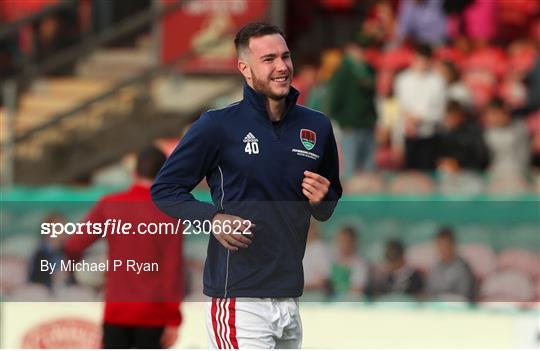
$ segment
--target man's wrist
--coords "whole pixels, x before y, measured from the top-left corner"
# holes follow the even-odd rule
[[[212,217],[211,221],[214,222],[214,221],[219,214],[225,214],[225,211],[223,209],[219,209],[221,210],[216,211]]]

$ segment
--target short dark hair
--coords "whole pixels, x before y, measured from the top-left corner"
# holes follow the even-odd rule
[[[283,33],[280,28],[275,25],[263,22],[253,22],[244,26],[238,31],[234,40],[235,47],[238,55],[242,49],[248,48],[249,44],[249,40],[254,37],[259,37],[267,35],[278,34],[285,37]]]
[[[426,44],[419,44],[415,46],[415,53],[420,56],[426,58],[431,59],[433,55],[432,47]]]
[[[439,229],[435,237],[437,238],[435,239],[444,239],[449,241],[453,243],[455,243],[455,239],[454,232],[452,228],[448,226],[444,226],[440,228]]]
[[[385,254],[386,261],[393,262],[404,257],[404,247],[400,240],[394,239],[391,240],[390,240],[386,243]]]
[[[346,225],[339,230],[339,233],[345,234],[347,236],[353,241],[357,241],[358,237],[357,231],[354,227],[350,225]]]
[[[507,108],[507,107],[504,101],[499,97],[493,97],[489,102],[486,107],[486,109],[506,110]]]
[[[454,63],[452,61],[448,60],[443,60],[442,63],[448,70],[450,74],[450,76],[451,82],[455,82],[459,80],[460,78],[460,73],[458,69]]]
[[[458,114],[464,117],[466,116],[466,111],[462,104],[455,100],[450,100],[447,104],[446,108],[446,112],[449,113]]]
[[[165,154],[155,146],[147,146],[138,152],[137,156],[137,160],[136,171],[137,176],[148,179],[154,179],[166,160]]]

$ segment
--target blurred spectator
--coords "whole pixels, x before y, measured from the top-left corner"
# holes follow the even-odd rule
[[[378,169],[387,170],[396,170],[400,169],[402,165],[403,145],[403,140],[399,126],[399,104],[391,87],[387,96],[379,98],[377,102],[378,118],[377,120],[376,133],[377,148],[375,156],[376,165]]]
[[[330,274],[331,259],[327,244],[325,241],[320,238],[318,222],[312,219],[311,222],[308,234],[305,254],[303,259],[304,271],[304,290],[322,290],[327,288]]]
[[[397,76],[395,83],[395,91],[399,106],[399,122],[405,138],[405,165],[406,169],[429,170],[435,169],[434,135],[437,124],[442,121],[446,104],[446,85],[443,78],[432,67],[432,51],[429,46],[419,45],[416,49],[416,54],[412,66]]]
[[[331,271],[330,280],[333,293],[339,296],[357,296],[361,294],[366,283],[367,277],[367,266],[357,252],[358,248],[358,238],[356,230],[352,227],[346,226],[339,230],[335,237],[336,249],[336,253],[332,264]]]
[[[298,66],[299,67],[298,72],[293,79],[292,84],[300,93],[298,98],[297,103],[305,105],[309,95],[312,88],[316,86],[318,82],[318,70],[320,65],[319,58],[316,54],[311,54],[313,55],[306,56]]]
[[[527,88],[527,98],[528,102],[527,104],[529,109],[540,109],[540,42],[537,50],[535,62],[533,67],[527,74],[525,78],[524,82]]]
[[[442,227],[434,239],[439,260],[435,267],[429,273],[427,283],[428,293],[431,298],[448,299],[456,299],[470,301],[474,301],[475,289],[475,283],[471,268],[462,258],[457,255],[455,239],[453,229],[446,227]]]
[[[494,98],[485,109],[484,120],[486,128],[485,133],[485,138],[490,154],[491,161],[489,169],[492,174],[499,176],[524,176],[528,167],[530,154],[528,133],[526,126],[522,120],[512,119],[504,103],[500,99]]]
[[[474,101],[471,92],[461,79],[461,75],[459,71],[455,65],[452,61],[444,61],[436,63],[436,68],[446,81],[447,87],[447,99],[457,101],[463,106],[470,110],[472,109]]]
[[[371,272],[368,284],[366,290],[366,295],[371,298],[389,294],[402,294],[417,297],[423,292],[424,284],[423,278],[419,271],[408,265],[405,260],[403,244],[397,240],[391,240],[386,243],[385,252],[385,262],[382,267],[376,268]]]
[[[378,44],[385,44],[391,40],[395,32],[396,20],[392,0],[376,0],[375,3],[369,11],[366,19],[363,25],[363,30]]]
[[[529,118],[529,124],[534,126],[530,128],[532,134],[531,139],[531,153],[532,151],[531,164],[536,171],[540,171],[540,110],[538,110],[535,115]]]
[[[439,0],[409,0],[405,1],[401,1],[398,14],[398,24],[396,36],[399,43],[403,42],[406,38],[412,38],[415,42],[432,45],[438,45],[443,43],[446,37],[446,27],[447,23],[446,16],[443,10],[443,2]]]
[[[59,278],[63,272],[56,270],[52,275],[48,270],[44,271],[41,268],[41,260],[45,260],[52,264],[58,264],[57,267],[59,267],[61,261],[64,257],[61,247],[62,247],[63,234],[53,239],[50,235],[41,235],[39,245],[29,261],[30,265],[29,270],[29,283],[35,283],[42,284],[51,289],[59,282]],[[52,213],[44,218],[43,223],[58,223],[65,224],[66,220],[63,215],[56,213]]]
[[[540,18],[531,27],[531,34],[533,41],[535,45],[536,53],[535,55],[534,66],[526,76],[525,79],[525,83],[527,87],[528,103],[528,108],[532,110],[540,110]]]
[[[79,40],[80,32],[77,14],[77,8],[74,6],[50,15],[44,18],[36,24],[34,35],[37,35],[36,46],[36,51],[33,58],[39,63],[45,61],[52,56],[65,49],[75,44]],[[55,75],[61,75],[72,74],[74,67],[74,63],[70,64],[65,64],[49,72],[48,74]]]
[[[105,308],[103,320],[103,348],[166,348],[172,346],[176,341],[181,320],[179,304],[183,292],[182,233],[159,232],[166,235],[143,235],[135,232],[135,235],[110,234],[106,236],[108,249],[108,261],[121,260],[125,266],[129,258],[138,264],[153,263],[158,264],[158,270],[130,271],[123,267],[106,272],[105,293]],[[153,179],[165,161],[165,155],[155,147],[148,147],[138,153],[134,184],[126,191],[106,196],[97,203],[83,222],[103,224],[111,220],[119,220],[123,223],[129,223],[138,230],[142,222],[149,231],[152,223],[157,225],[168,224],[175,226],[176,222],[156,208],[151,199],[150,188]],[[90,233],[70,237],[63,248],[70,259],[80,259],[86,249],[102,236]]]
[[[344,169],[343,176],[348,177],[358,170],[371,170],[374,166],[374,149],[375,145],[374,128],[376,120],[375,99],[375,71],[365,59],[365,49],[369,40],[366,36],[352,39],[345,47],[345,54],[340,66],[334,74],[329,84],[329,114],[331,118],[337,121],[342,130],[342,146]]]
[[[306,101],[307,106],[313,109],[324,112],[325,114],[329,115],[328,99],[328,87],[329,81],[332,76],[341,63],[342,55],[338,49],[325,49],[321,55],[321,63],[317,73],[317,84],[311,88]]]
[[[451,173],[463,170],[482,171],[487,167],[489,159],[487,147],[483,135],[482,131],[477,125],[475,121],[470,120],[466,112],[458,102],[454,101],[450,101],[447,106],[446,113],[441,130],[437,135],[437,166],[439,170],[445,171]]]
[[[497,13],[496,9],[497,5],[495,0],[446,0],[444,3],[445,10],[449,15],[448,26],[449,36],[454,39],[457,39],[464,36],[478,42],[487,42],[495,38],[496,32]]]
[[[526,33],[531,23],[540,13],[540,4],[538,1],[524,0],[514,0],[510,1],[506,0],[497,0],[495,1],[483,0],[489,2],[494,2],[493,6],[497,7],[497,25],[499,33],[498,38],[506,42],[512,41],[521,37]]]

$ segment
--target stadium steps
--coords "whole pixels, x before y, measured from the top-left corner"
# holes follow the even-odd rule
[[[41,131],[16,144],[15,179],[17,183],[37,185],[68,182],[95,169],[120,158],[127,152],[132,152],[160,137],[169,136],[173,130],[180,132],[187,121],[205,109],[212,106],[216,99],[241,96],[242,84],[238,77],[224,76],[185,76],[171,75],[156,78],[148,84],[123,88],[112,96],[85,109],[59,123],[56,127]],[[102,48],[78,63],[73,76],[41,78],[35,81],[27,92],[21,97],[16,115],[15,126],[16,136],[20,136],[49,121],[60,113],[66,112],[95,97],[108,91],[120,81],[137,76],[152,67],[153,60],[150,40],[142,35],[135,48]],[[4,140],[6,133],[2,131],[0,138]],[[0,122],[5,123],[3,113]]]
[[[16,166],[16,178],[19,183],[38,185],[54,183],[66,183],[89,174],[94,170],[116,161],[127,153],[135,151],[161,137],[169,136],[173,133],[178,135],[187,122],[212,105],[219,98],[230,99],[231,93],[236,98],[241,90],[242,84],[238,77],[223,76],[219,77],[184,76],[180,86],[171,78],[158,78],[151,84],[148,92],[134,90],[129,94],[124,92],[123,97],[116,97],[100,110],[98,106],[94,106],[93,116],[89,117],[90,113],[81,113],[80,118],[71,118],[64,121],[59,127],[45,133],[38,138],[33,138],[34,144],[29,143],[19,154],[24,152],[26,157],[19,157]],[[166,99],[175,99],[174,104]],[[190,98],[179,99],[179,95]]]
[[[77,66],[76,71],[77,76],[98,79],[115,79],[119,80],[131,77],[136,73],[151,68],[152,64],[152,57],[148,48],[141,48],[104,49],[96,52]]]

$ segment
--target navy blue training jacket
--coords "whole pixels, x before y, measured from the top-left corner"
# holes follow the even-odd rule
[[[218,211],[238,216],[255,223],[251,245],[234,252],[227,250],[211,235],[209,241],[204,273],[204,294],[213,297],[297,297],[302,295],[304,281],[302,262],[311,215],[321,221],[327,220],[331,215],[342,193],[339,177],[338,154],[330,120],[322,113],[297,104],[298,92],[292,87],[286,99],[287,109],[280,123],[271,123],[266,110],[266,97],[245,84],[244,89],[244,100],[221,109],[207,111],[194,123],[159,172],[151,189],[153,200],[162,211],[173,217],[191,221],[210,221]],[[319,205],[312,207],[302,192],[301,184],[306,170],[315,172],[327,178],[331,183],[327,196]],[[213,204],[196,200],[190,192],[205,176],[211,191]]]

